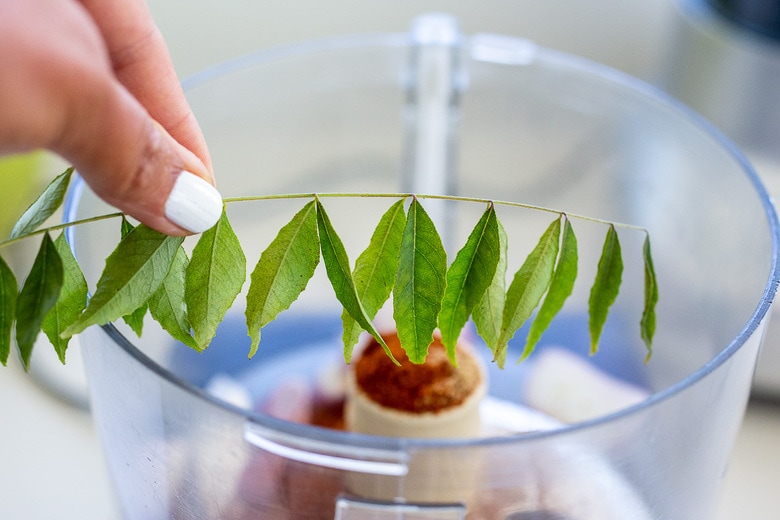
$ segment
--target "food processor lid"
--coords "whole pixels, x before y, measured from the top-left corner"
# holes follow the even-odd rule
[[[706,0],[710,5],[727,19],[745,29],[780,41],[780,0]]]

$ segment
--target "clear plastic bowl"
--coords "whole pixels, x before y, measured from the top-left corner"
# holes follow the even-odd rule
[[[514,365],[525,336],[519,332],[503,372],[490,368],[492,398],[518,403],[533,360],[555,344],[649,395],[639,403],[547,431],[502,434],[464,440],[394,438],[356,434],[288,421],[239,404],[248,396],[254,401],[299,376],[317,378],[316,371],[341,355],[338,307],[322,280],[314,279],[303,298],[264,331],[259,353],[249,361],[240,301],[203,355],[173,343],[150,322],[140,341],[121,324],[90,328],[81,337],[94,414],[124,519],[135,519],[455,519],[702,519],[711,517],[748,396],[753,370],[777,280],[778,222],[768,196],[745,160],[717,131],[677,102],[618,72],[517,39],[494,35],[461,35],[451,19],[435,16],[418,19],[409,33],[348,36],[264,51],[220,65],[186,81],[186,90],[209,143],[221,191],[225,197],[288,192],[441,192],[523,202],[648,228],[660,290],[654,357],[646,366],[638,326],[642,300],[641,232],[621,230],[625,267],[623,289],[608,320],[599,353],[589,359],[585,303],[605,231],[600,224],[574,221],[580,244],[580,277],[573,296],[528,362]],[[228,210],[252,267],[262,249],[301,204],[301,200],[230,204]],[[385,205],[374,200],[342,201],[326,201],[350,251],[362,247]],[[117,221],[73,228],[72,244],[92,284],[120,233]],[[531,211],[506,210],[502,217],[512,244],[533,244],[552,216]],[[444,224],[448,241],[458,245],[477,214],[475,205],[429,206]],[[68,196],[69,219],[106,212],[105,206],[81,183]],[[218,382],[234,392],[210,392]]]

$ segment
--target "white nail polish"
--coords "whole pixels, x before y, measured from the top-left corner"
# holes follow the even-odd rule
[[[211,184],[196,175],[186,171],[181,171],[165,204],[165,214],[168,219],[183,228],[193,233],[200,233],[212,227],[218,220],[222,213],[223,204],[221,195]]]

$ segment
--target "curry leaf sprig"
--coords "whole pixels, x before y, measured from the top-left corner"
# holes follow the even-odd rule
[[[573,291],[578,272],[577,242],[569,215],[559,211],[515,274],[507,289],[508,251],[507,235],[495,207],[511,203],[448,197],[485,205],[485,211],[450,264],[436,226],[421,204],[422,195],[400,194],[371,195],[398,198],[380,218],[367,246],[352,267],[345,248],[321,200],[327,195],[297,195],[308,200],[262,252],[249,277],[245,314],[250,343],[249,358],[258,351],[262,329],[299,298],[322,260],[335,296],[342,306],[344,357],[348,363],[361,333],[367,331],[393,356],[373,322],[379,310],[392,298],[393,315],[400,343],[412,362],[422,364],[437,329],[453,364],[456,342],[470,318],[500,366],[504,366],[509,342],[535,312],[520,360],[527,358]],[[218,326],[246,284],[247,260],[225,210],[215,227],[201,234],[188,257],[181,237],[166,236],[143,225],[134,226],[119,213],[38,229],[59,208],[73,172],[70,168],[54,180],[22,216],[4,245],[36,235],[42,235],[40,248],[21,289],[10,266],[0,257],[0,363],[7,364],[14,333],[22,365],[28,370],[35,337],[43,330],[63,363],[69,339],[86,328],[122,319],[140,336],[147,313],[175,339],[196,350],[204,350],[215,336]],[[120,217],[119,243],[109,256],[92,295],[88,299],[87,283],[62,233],[52,241],[52,232],[96,220]],[[619,292],[624,269],[617,227],[628,225],[599,221],[608,228],[588,302],[591,353],[595,353],[610,309]],[[643,261],[645,297],[638,330],[650,357],[655,329],[658,288],[646,230],[641,260]],[[227,202],[273,197],[232,199]]]

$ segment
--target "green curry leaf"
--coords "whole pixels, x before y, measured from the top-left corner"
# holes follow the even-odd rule
[[[614,225],[609,225],[598,266],[596,277],[590,293],[589,302],[589,315],[590,347],[591,355],[596,353],[601,334],[606,321],[609,309],[614,302],[618,294],[622,279],[623,265],[621,249],[618,236]]]
[[[546,295],[538,312],[531,325],[526,342],[520,361],[528,357],[533,351],[545,330],[549,327],[553,319],[562,308],[565,301],[572,293],[578,269],[578,255],[576,238],[568,218],[564,217],[564,223],[558,260]]]
[[[13,272],[4,259],[0,257],[0,361],[5,367],[10,353],[12,332],[15,319],[16,302],[18,294],[18,290],[16,278]]]
[[[351,272],[347,253],[319,199],[316,199],[317,219],[321,253],[328,276],[337,298],[352,318],[362,327],[371,334],[382,347],[390,358],[397,362],[381,335],[374,327],[359,298]],[[345,351],[345,361],[349,362],[351,357]]]
[[[390,296],[398,266],[400,247],[406,220],[403,198],[393,204],[384,214],[371,237],[368,247],[358,256],[352,275],[356,290],[368,317],[372,320]],[[345,359],[351,359],[352,349],[359,339],[359,334],[363,329],[353,317],[345,310],[342,314],[344,353]]]
[[[86,280],[73,254],[63,232],[55,241],[54,245],[59,255],[63,269],[63,279],[62,288],[56,304],[46,315],[42,324],[42,328],[55,350],[61,362],[65,364],[65,357],[70,338],[70,336],[63,336],[63,332],[71,325],[76,322],[87,303],[88,290]]]
[[[497,344],[499,339],[505,300],[507,264],[508,239],[504,228],[500,221],[497,222],[499,241],[499,256],[494,276],[479,303],[473,311],[473,320],[478,333],[485,342],[488,348],[495,354],[497,350]]]
[[[41,224],[54,214],[61,205],[74,170],[71,166],[52,180],[42,193],[27,209],[16,223],[11,233],[10,238],[16,238],[26,235],[36,230],[40,224]]]
[[[188,317],[185,299],[186,271],[189,264],[189,260],[183,247],[179,246],[176,252],[170,269],[160,286],[148,300],[148,306],[151,316],[175,339],[196,350],[201,350],[192,335]]]
[[[261,335],[261,328],[275,319],[278,314],[289,307],[305,289],[319,262],[320,252],[315,203],[311,200],[279,232],[273,241],[262,253],[250,277],[250,285],[247,296],[246,317],[248,331],[251,341],[249,356],[256,354]]]
[[[40,332],[45,317],[49,310],[56,305],[63,283],[64,276],[62,260],[48,232],[44,236],[37,254],[30,271],[21,289],[16,304],[16,341],[21,360],[25,369],[29,371],[29,365],[34,344]]]
[[[552,278],[555,262],[558,255],[560,236],[560,218],[551,223],[514,277],[507,292],[503,314],[500,334],[495,355],[495,359],[501,367],[504,364],[508,342],[531,315],[549,286]]]
[[[464,246],[457,254],[446,275],[446,287],[442,303],[442,309],[439,316],[439,327],[441,332],[442,342],[445,346],[450,360],[455,363],[455,347],[461,331],[472,313],[473,309],[480,301],[493,280],[499,260],[501,250],[498,223],[494,206],[490,204],[472,231]]]
[[[647,350],[646,363],[652,355],[652,343],[656,326],[656,320],[655,307],[659,298],[658,289],[658,285],[652,257],[649,236],[646,236],[643,246],[644,278],[645,279],[644,290],[645,295],[643,312],[640,323],[641,332],[641,336],[645,343]]]
[[[194,340],[199,349],[205,349],[214,337],[218,326],[241,290],[246,278],[246,259],[238,239],[229,222],[224,209],[220,220],[211,228],[203,233],[193,250],[191,259],[185,273],[185,299],[189,321],[193,331]]]
[[[142,306],[130,313],[122,317],[122,319],[138,337],[142,336],[144,320],[148,310],[148,304],[144,303]],[[135,226],[129,222],[125,216],[123,216],[121,222],[121,237],[124,238]]]
[[[144,319],[148,310],[148,304],[144,303],[142,306],[130,313],[122,317],[123,321],[130,327],[137,336],[142,336]],[[132,224],[123,216],[121,222],[121,238],[124,238],[135,226]]]
[[[66,336],[79,333],[89,326],[106,324],[134,311],[146,303],[149,298],[158,288],[167,275],[177,251],[184,238],[167,236],[142,224],[136,227],[121,240],[115,250],[109,255],[93,296],[78,321],[66,329],[62,334]]]
[[[433,335],[445,290],[447,261],[441,239],[433,223],[418,200],[414,197],[409,208],[400,251],[399,264],[394,287],[393,313],[400,342],[411,363],[424,363]]]

